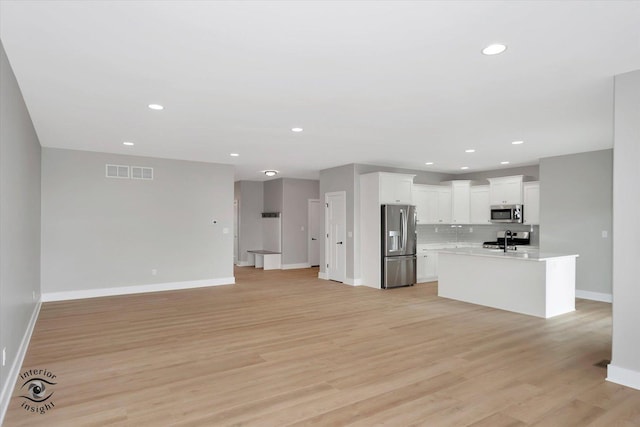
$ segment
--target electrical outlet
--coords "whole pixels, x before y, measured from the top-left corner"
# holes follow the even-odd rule
[[[5,346],[2,350],[2,366],[4,367],[6,364],[6,348]]]
[[[473,233],[473,227],[469,227],[469,232],[472,233]]]
[[[157,269],[152,269],[151,272],[152,275],[155,276],[157,275]]]

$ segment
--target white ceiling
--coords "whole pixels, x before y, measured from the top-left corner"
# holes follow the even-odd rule
[[[533,164],[541,157],[612,148],[613,76],[640,68],[640,1],[431,1],[427,2],[379,1],[232,1],[0,1],[0,37],[16,74],[42,146],[202,161],[236,165],[236,179],[264,180],[261,170],[277,169],[283,177],[317,178],[319,170],[349,163],[364,163],[452,173],[470,172]],[[505,54],[491,57],[480,54],[482,48],[496,41],[509,45]],[[163,112],[147,109],[150,102],[165,105]],[[289,131],[295,125],[305,128],[301,134]],[[136,142],[134,147],[122,146],[123,140]],[[522,146],[511,145],[512,140],[525,140]],[[471,155],[463,151],[469,147],[478,150]]]

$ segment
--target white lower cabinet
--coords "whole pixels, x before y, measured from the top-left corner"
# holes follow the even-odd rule
[[[438,252],[435,250],[424,250],[417,253],[417,280],[419,283],[433,281],[437,280],[437,264]]]

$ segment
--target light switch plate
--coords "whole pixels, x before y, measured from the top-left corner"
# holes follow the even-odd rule
[[[608,238],[608,232],[607,230],[603,230],[602,233],[602,238]]]

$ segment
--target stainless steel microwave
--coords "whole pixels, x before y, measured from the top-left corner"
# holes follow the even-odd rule
[[[490,221],[493,223],[523,223],[524,218],[524,214],[523,205],[492,205],[490,209]]]

